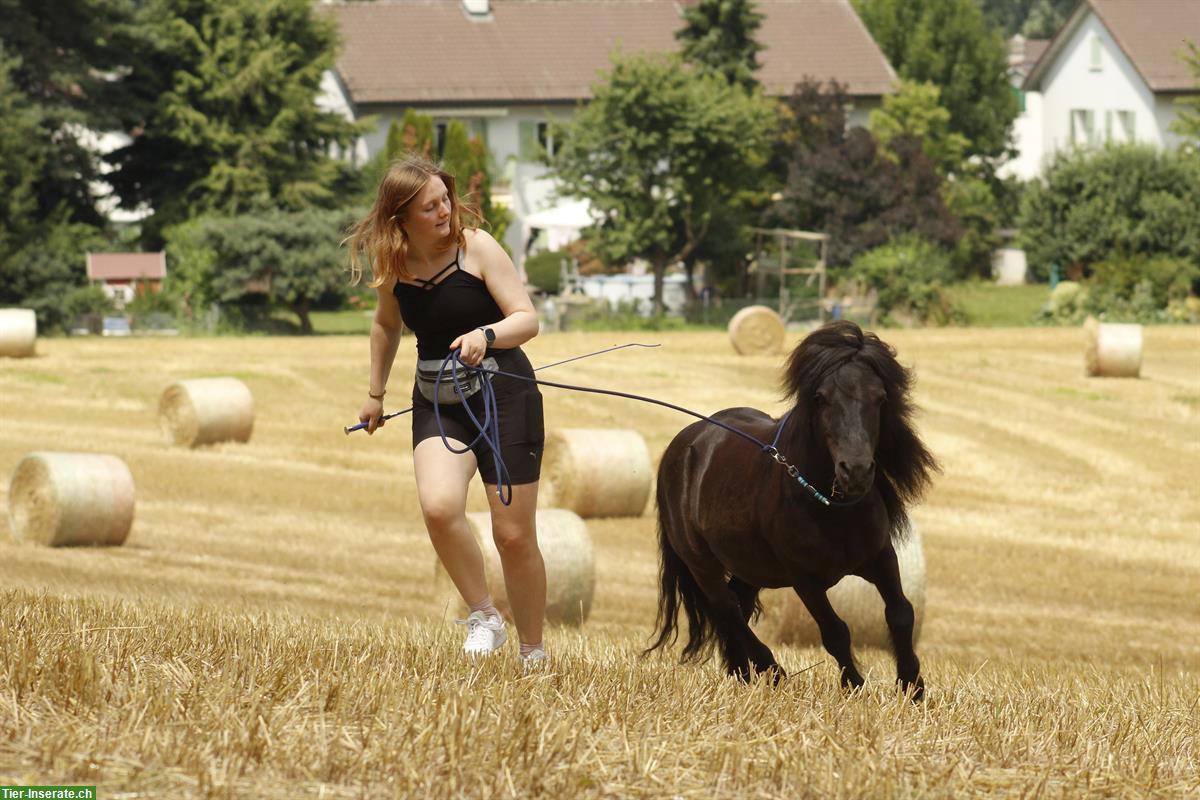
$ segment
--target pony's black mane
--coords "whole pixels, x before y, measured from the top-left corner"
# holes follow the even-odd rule
[[[937,462],[916,434],[912,421],[914,410],[910,397],[912,374],[896,360],[895,350],[872,333],[864,333],[856,323],[837,320],[808,335],[788,358],[783,375],[783,388],[803,416],[809,416],[812,399],[825,378],[851,362],[869,366],[883,382],[887,398],[881,409],[880,437],[876,453],[876,488],[880,491],[887,509],[893,538],[903,537],[908,527],[907,506],[920,498],[931,481],[932,473],[939,469]]]

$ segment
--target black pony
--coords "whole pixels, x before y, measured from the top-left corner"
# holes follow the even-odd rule
[[[911,427],[910,373],[896,361],[894,350],[875,336],[844,320],[829,324],[806,337],[788,358],[782,384],[796,405],[780,421],[752,408],[726,409],[712,418],[767,443],[777,440],[778,453],[792,463],[809,483],[833,496],[833,506],[822,505],[774,459],[746,439],[708,422],[696,422],[681,431],[666,448],[658,472],[657,495],[662,574],[656,640],[647,653],[675,639],[680,606],[688,616],[689,634],[682,658],[689,661],[707,652],[716,639],[729,673],[748,681],[751,669],[784,675],[770,650],[755,635],[747,623],[762,609],[757,596],[762,588],[793,587],[817,623],[825,649],[837,659],[845,687],[860,687],[864,681],[853,661],[849,630],[830,605],[825,592],[847,574],[858,575],[875,585],[886,604],[885,616],[894,645],[899,683],[917,699],[924,693],[919,661],[912,647],[913,609],[902,590],[894,544],[908,529],[906,506],[921,496],[938,464]]]

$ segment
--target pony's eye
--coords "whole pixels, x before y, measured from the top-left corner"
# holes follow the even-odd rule
[[[815,394],[813,399],[816,406],[820,406],[827,403],[827,398],[819,392]]]

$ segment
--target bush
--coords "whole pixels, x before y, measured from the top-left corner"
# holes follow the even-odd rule
[[[1162,256],[1148,258],[1147,257],[1113,257],[1095,265],[1089,282],[1094,293],[1102,292],[1120,300],[1129,300],[1140,292],[1146,293],[1156,308],[1165,308],[1171,300],[1181,300],[1187,297],[1195,280],[1200,279],[1200,265],[1183,260]]]
[[[1132,256],[1166,256],[1200,264],[1200,160],[1142,145],[1122,145],[1093,150],[1071,150],[1058,153],[1041,179],[1029,185],[1022,200],[1019,222],[1032,276],[1045,280],[1053,264],[1065,269],[1073,264],[1083,268],[1084,274],[1097,264],[1120,254]]]
[[[1192,321],[1194,304],[1187,304],[1194,282],[1200,279],[1200,266],[1187,261],[1166,257],[1120,256],[1095,264],[1091,275],[1082,285],[1067,281],[1060,282],[1052,294],[1043,315],[1044,320],[1067,324],[1077,323],[1091,314],[1102,320],[1150,323]]]
[[[856,258],[849,270],[850,277],[863,281],[877,292],[879,310],[884,316],[884,322],[914,321],[922,323],[945,324],[963,319],[963,315],[944,288],[954,279],[950,254],[918,238],[908,236],[869,251]]]
[[[991,256],[1001,243],[998,230],[1001,226],[1002,209],[1000,203],[987,183],[981,179],[972,177],[963,177],[944,184],[944,196],[948,210],[958,221],[962,229],[962,234],[953,251],[951,261],[956,277],[962,279],[974,277],[987,278],[991,276]]]
[[[564,259],[570,261],[573,256],[568,252],[564,250],[543,252],[526,258],[524,268],[528,282],[550,294],[557,294],[560,289],[561,264]]]
[[[138,282],[135,286],[135,293],[133,299],[124,307],[127,312],[134,315],[157,314],[164,314],[173,316],[177,311],[177,306],[171,295],[167,291],[156,292],[143,282]]]

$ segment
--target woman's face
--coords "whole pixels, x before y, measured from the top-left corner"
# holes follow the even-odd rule
[[[419,244],[431,244],[450,236],[451,205],[446,185],[439,176],[434,175],[429,179],[409,205],[405,214],[404,229],[408,237]]]

